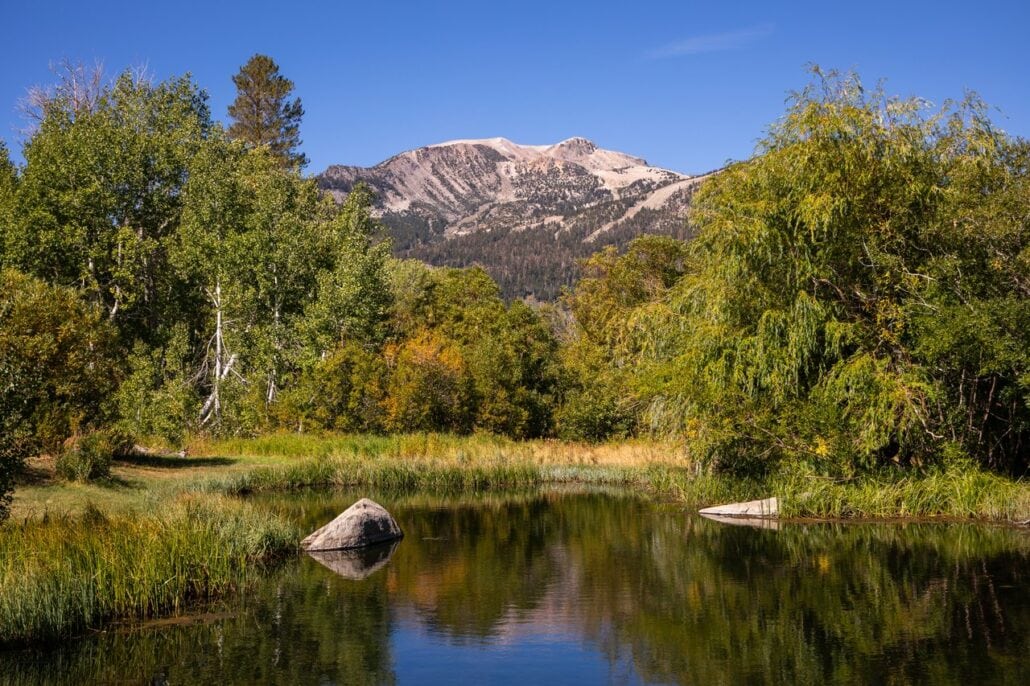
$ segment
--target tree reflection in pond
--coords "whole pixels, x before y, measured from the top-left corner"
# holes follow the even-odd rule
[[[112,632],[84,638],[61,647],[0,654],[0,683],[338,683],[449,682],[476,674],[480,680],[526,682],[532,668],[533,679],[559,681],[574,675],[611,681],[677,683],[1030,683],[1030,594],[1026,593],[1030,539],[1027,531],[962,524],[786,524],[776,531],[726,526],[621,493],[546,491],[473,497],[375,495],[394,515],[406,534],[386,563],[362,580],[345,579],[307,556],[285,565],[235,601],[203,609],[210,621]],[[351,494],[307,492],[263,501],[311,529],[325,522],[356,499]]]

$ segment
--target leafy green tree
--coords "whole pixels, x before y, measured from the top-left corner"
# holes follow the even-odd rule
[[[931,113],[923,101],[891,99],[880,91],[866,91],[855,77],[818,73],[813,85],[795,96],[787,114],[773,126],[753,159],[733,165],[707,182],[696,197],[691,218],[699,233],[690,246],[687,275],[675,285],[668,306],[650,319],[659,339],[653,349],[662,381],[651,400],[662,409],[663,423],[684,432],[696,453],[732,469],[759,469],[784,456],[812,460],[833,472],[883,464],[926,462],[956,444],[995,466],[1025,467],[1030,404],[1027,385],[1030,305],[1026,289],[1026,247],[1029,241],[1026,145],[997,131],[975,99]]]
[[[433,269],[416,261],[393,262],[390,272],[393,295],[392,319],[395,335],[401,338],[416,336],[426,330],[437,332],[458,346],[471,379],[473,394],[466,400],[475,428],[518,437],[541,436],[551,431],[553,398],[557,391],[557,342],[539,314],[521,302],[507,306],[501,298],[498,284],[482,269]]]
[[[472,383],[464,357],[456,344],[437,332],[422,331],[402,344],[387,346],[386,358],[390,371],[386,409],[386,425],[389,430],[402,432],[425,431],[451,431],[461,433],[471,431],[473,419],[471,409]]]
[[[164,332],[164,323],[181,319],[192,304],[179,302],[180,289],[167,265],[169,243],[179,227],[183,193],[190,163],[212,126],[205,96],[186,76],[154,85],[127,72],[84,103],[72,96],[74,88],[59,88],[41,110],[42,118],[24,149],[26,163],[16,190],[15,217],[5,239],[5,263],[57,284],[76,287],[116,325],[126,343],[139,339],[154,344]]]
[[[380,432],[384,429],[388,372],[385,359],[380,350],[371,350],[355,341],[345,341],[311,366],[303,369],[293,385],[284,392],[275,411],[279,425],[299,431]]]
[[[267,149],[245,150],[241,144],[214,138],[196,158],[185,191],[183,224],[172,256],[184,279],[206,300],[202,328],[204,333],[198,373],[205,397],[198,417],[201,425],[221,425],[227,401],[232,398],[231,424],[254,427],[267,406],[275,401],[286,373],[294,364],[300,343],[298,329],[307,303],[315,292],[320,273],[332,267],[334,254],[326,226],[333,210],[329,200],[322,197],[313,183],[282,167]]]
[[[199,405],[196,390],[191,379],[195,373],[191,363],[194,358],[192,339],[186,323],[181,322],[172,327],[160,346],[152,347],[138,341],[126,359],[126,373],[115,396],[120,422],[131,434],[145,439],[153,437],[162,439],[172,445],[179,445],[194,424]]]
[[[625,435],[634,431],[642,410],[637,386],[642,378],[640,363],[645,350],[652,351],[660,332],[644,325],[655,308],[659,308],[670,289],[685,273],[687,248],[685,243],[668,237],[644,236],[633,240],[621,256],[614,248],[608,248],[583,261],[581,267],[583,276],[573,289],[564,295],[563,304],[573,316],[567,329],[561,355],[565,378],[565,396],[558,414],[559,433],[563,438],[594,441]]]
[[[24,457],[43,451],[56,453],[71,434],[104,424],[108,417],[108,399],[115,386],[118,374],[114,366],[114,332],[98,311],[82,302],[75,290],[49,285],[37,279],[9,269],[0,272],[0,520],[6,515],[13,475]]]
[[[307,162],[305,155],[297,150],[301,144],[299,126],[304,112],[299,98],[288,100],[294,89],[294,83],[280,74],[278,65],[268,56],[255,53],[233,78],[237,91],[237,97],[227,110],[232,121],[228,130],[229,136],[252,147],[268,146],[274,156],[285,166],[296,168],[303,167]]]
[[[4,143],[0,141],[0,270],[4,267],[6,260],[5,256],[7,251],[8,235],[13,231],[14,217],[14,208],[17,180],[17,173],[14,166],[10,160],[9,153]]]
[[[386,337],[392,297],[386,270],[390,252],[389,242],[374,242],[374,237],[382,233],[382,225],[371,216],[372,194],[364,184],[358,184],[347,197],[340,210],[326,228],[327,248],[333,264],[319,275],[318,296],[312,299],[306,313],[305,331],[310,340],[311,351],[320,357],[342,341],[354,341],[371,348],[381,346]]]

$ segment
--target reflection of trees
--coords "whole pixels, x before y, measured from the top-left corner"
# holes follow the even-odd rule
[[[502,506],[480,508],[464,507],[424,512],[406,522],[405,535],[418,543],[404,549],[387,571],[391,587],[396,588],[433,630],[455,638],[486,638],[492,635],[502,619],[510,612],[519,612],[535,606],[546,591],[549,580],[558,573],[548,556],[548,545],[552,540],[540,526],[548,519],[546,503],[538,500]]]
[[[1023,532],[967,525],[833,525],[787,526],[776,532],[719,525],[632,498],[578,495],[523,499],[507,505],[403,514],[418,544],[404,546],[387,573],[399,600],[413,603],[436,628],[453,636],[477,635],[488,640],[512,612],[537,612],[530,618],[545,622],[555,594],[576,593],[576,615],[564,630],[587,636],[614,660],[630,649],[637,671],[648,680],[690,683],[869,681],[887,683],[927,679],[958,684],[977,674],[997,679],[1030,676],[1030,665],[1015,666],[1021,656],[1030,653],[1030,610],[1025,592],[1029,542]],[[443,542],[421,542],[422,536],[447,537]]]
[[[0,656],[0,684],[45,681],[80,683],[155,676],[174,682],[216,681],[228,683],[391,683],[390,630],[397,621],[418,621],[446,641],[491,643],[511,639],[511,618],[519,618],[521,631],[555,630],[590,641],[613,662],[629,659],[643,680],[680,683],[805,682],[945,683],[1030,682],[1030,599],[1026,594],[1030,540],[1025,532],[968,525],[787,525],[777,532],[725,526],[631,497],[594,494],[526,493],[480,497],[383,496],[378,499],[393,512],[406,534],[387,566],[359,583],[340,578],[307,558],[278,571],[245,598],[240,614],[213,624],[92,637],[32,661],[29,652]],[[312,529],[349,505],[349,498],[331,494],[311,494],[280,500],[275,507]]]
[[[575,507],[563,507],[568,546],[584,570],[606,570],[584,578],[583,630],[616,645],[631,645],[638,672],[647,679],[693,683],[868,681],[886,683],[919,679],[931,665],[939,683],[961,683],[974,672],[989,678],[1028,676],[1030,664],[1014,670],[1012,663],[1030,649],[1030,609],[1025,592],[1028,541],[1017,532],[970,526],[789,526],[778,532],[727,527],[695,518],[660,516],[633,502],[618,502],[593,517]],[[621,550],[581,534],[598,528],[598,518]]]

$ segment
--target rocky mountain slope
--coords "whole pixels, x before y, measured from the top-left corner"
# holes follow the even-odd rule
[[[420,258],[432,264],[459,266],[481,264],[498,280],[506,296],[552,299],[575,278],[576,260],[609,245],[621,245],[642,232],[688,237],[683,213],[700,178],[650,166],[643,159],[599,148],[585,138],[572,138],[550,146],[519,145],[502,138],[452,141],[404,152],[373,167],[331,166],[320,177],[320,184],[341,200],[359,180],[368,184],[378,196],[378,212],[390,231],[397,256]]]

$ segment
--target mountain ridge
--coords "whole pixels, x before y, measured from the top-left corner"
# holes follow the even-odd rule
[[[637,235],[650,232],[688,238],[684,215],[695,186],[707,175],[693,176],[650,165],[643,158],[602,148],[584,137],[574,137],[549,145],[522,145],[501,137],[447,141],[401,152],[371,167],[332,165],[318,177],[320,185],[340,202],[359,181],[368,185],[377,196],[375,212],[389,229],[397,256],[419,258],[432,264],[454,266],[481,265],[498,280],[506,296],[551,300],[574,279],[576,261],[607,245],[621,245]]]

